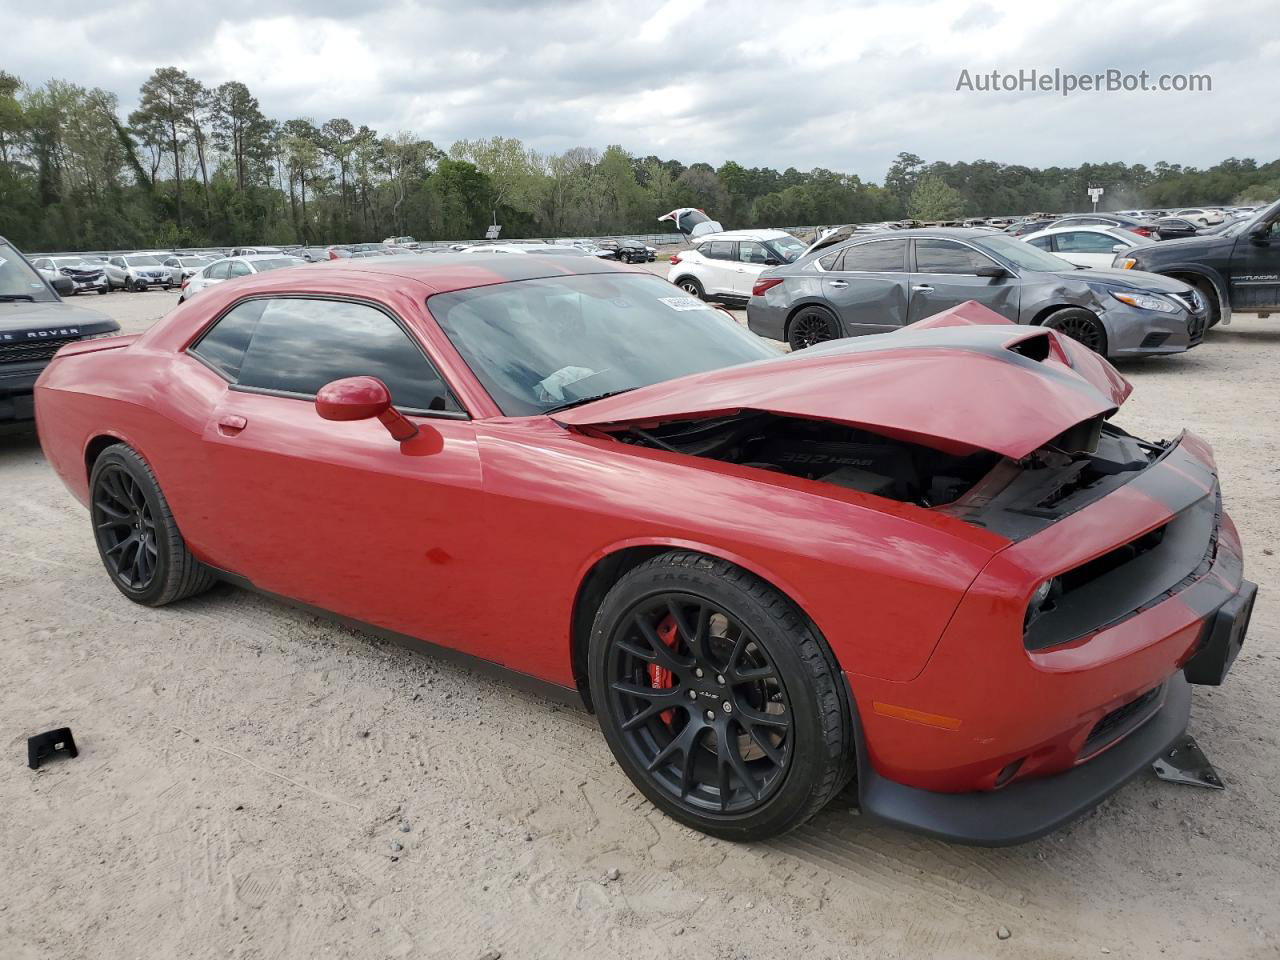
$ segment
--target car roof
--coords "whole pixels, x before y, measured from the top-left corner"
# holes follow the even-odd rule
[[[772,229],[743,229],[703,235],[696,238],[697,245],[709,240],[738,240],[742,239],[757,240],[768,240],[791,236],[787,231]]]
[[[1112,234],[1117,232],[1124,233],[1123,227],[1119,225],[1107,224],[1079,224],[1072,225],[1049,227],[1036,231],[1034,235],[1038,236],[1071,232],[1098,232]]]
[[[287,274],[291,286],[307,286],[297,283],[298,277],[320,277],[351,280],[375,281],[379,278],[397,278],[415,281],[438,293],[508,282],[549,277],[607,273],[624,273],[654,276],[647,271],[595,257],[567,258],[562,256],[531,254],[519,256],[479,253],[469,254],[449,253],[429,258],[408,254],[366,259],[347,259],[304,265],[284,271],[272,271],[239,281],[243,289],[251,289],[251,285],[275,286],[286,281],[282,274]],[[330,286],[319,281],[317,287]]]

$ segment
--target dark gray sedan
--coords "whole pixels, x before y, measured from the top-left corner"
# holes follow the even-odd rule
[[[749,328],[758,335],[789,342],[794,350],[836,338],[889,332],[971,299],[1018,323],[1044,325],[1071,336],[1106,357],[1128,357],[1181,352],[1201,342],[1206,325],[1206,304],[1201,294],[1186,284],[1162,276],[1131,271],[1077,269],[1072,264],[1017,239],[985,231],[941,228],[908,230],[858,238],[838,245],[813,248],[793,263],[766,269],[756,281],[747,309]]]

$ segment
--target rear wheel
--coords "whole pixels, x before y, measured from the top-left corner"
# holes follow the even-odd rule
[[[810,305],[802,308],[793,318],[788,330],[788,341],[793,351],[798,350],[842,337],[842,333],[838,319],[832,312],[821,306]]]
[[[690,296],[700,299],[705,299],[705,293],[702,284],[696,278],[686,276],[677,280],[677,286]]]
[[[709,834],[733,840],[764,839],[798,826],[822,808],[848,780],[853,750],[842,693],[826,650],[786,598],[758,578],[724,561],[677,550],[654,557],[624,575],[607,594],[595,618],[589,653],[589,686],[602,730],[622,769],[653,803],[678,821]]]
[[[148,463],[125,443],[108,447],[94,463],[90,478],[90,516],[100,556],[115,586],[129,599],[148,606],[160,606],[206,590],[214,583],[213,573],[196,559],[187,548],[163,494]]]
[[[1107,357],[1107,336],[1102,324],[1095,314],[1085,308],[1067,308],[1053,313],[1043,321],[1042,325],[1072,338],[1102,356]]]

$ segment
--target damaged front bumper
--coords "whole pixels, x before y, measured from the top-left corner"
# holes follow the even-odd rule
[[[1081,815],[1139,773],[1186,731],[1192,683],[1221,684],[1243,644],[1258,587],[1243,578],[1242,550],[1234,525],[1221,508],[1211,454],[1197,438],[1185,434],[1137,478],[1009,547],[978,577],[924,670],[909,682],[889,683],[849,673],[859,735],[859,794],[866,814],[896,825],[969,844],[1002,845],[1032,840]],[[1021,614],[1006,598],[1026,595],[1036,580],[1096,560],[1100,544],[1114,543],[1119,530],[1147,531],[1164,527],[1164,540],[1077,590],[1098,620],[1086,630],[1074,630],[1080,612],[1062,604],[1063,632],[1046,644],[1025,628],[1015,640],[1005,618]],[[1141,600],[1121,612],[1111,603],[1118,595]]]

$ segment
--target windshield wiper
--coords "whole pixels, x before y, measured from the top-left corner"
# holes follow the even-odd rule
[[[35,302],[34,296],[27,294],[0,294],[0,302],[12,302],[21,300],[24,301]]]
[[[605,399],[632,391],[637,388],[627,388],[585,397],[579,398],[548,409],[542,412],[549,414],[565,410],[596,401]]]

